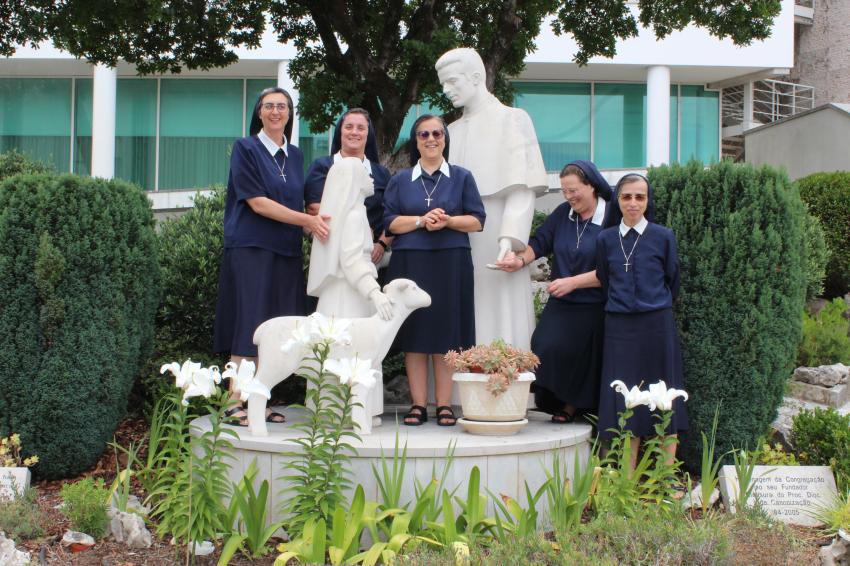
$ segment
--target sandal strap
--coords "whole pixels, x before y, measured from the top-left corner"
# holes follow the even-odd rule
[[[226,410],[223,414],[227,417],[232,417],[237,413],[241,411],[246,411],[246,410],[243,404],[239,403],[240,404],[235,405],[231,408]]]
[[[447,413],[452,415],[453,418],[454,414],[453,410],[451,406],[438,406],[436,409],[437,416],[440,417],[441,412],[442,413],[448,417]]]

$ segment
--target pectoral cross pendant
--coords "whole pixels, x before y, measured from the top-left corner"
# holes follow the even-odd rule
[[[433,199],[430,197],[426,197],[426,206],[430,207]]]
[[[623,264],[626,272],[630,271],[629,270],[629,266],[631,265],[629,261],[628,260]]]
[[[285,173],[281,172],[280,175],[280,176],[286,183],[287,179]]]

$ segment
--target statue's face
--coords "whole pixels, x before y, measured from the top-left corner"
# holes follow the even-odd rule
[[[466,106],[473,98],[477,94],[478,86],[478,81],[468,75],[462,65],[458,63],[454,63],[442,68],[438,72],[438,77],[443,89],[444,94],[448,97],[455,108],[460,108]]]

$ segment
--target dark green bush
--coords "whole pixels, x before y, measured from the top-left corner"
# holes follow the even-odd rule
[[[4,302],[0,311],[0,436],[19,431],[25,449],[41,459],[34,473],[47,479],[73,475],[93,465],[125,412],[129,390],[150,350],[153,334],[153,319],[159,294],[159,274],[150,202],[140,189],[122,181],[109,181],[66,175],[16,175],[0,183],[0,296]]]
[[[850,337],[848,333],[850,322],[842,315],[848,310],[848,306],[843,299],[836,298],[825,306],[819,313],[812,315],[804,311],[803,316],[803,336],[798,349],[797,366],[817,366],[838,363],[850,364]]]
[[[678,239],[682,287],[676,310],[683,346],[685,388],[691,396],[687,404],[691,433],[684,435],[680,455],[689,467],[698,467],[701,453],[700,431],[710,430],[716,408],[721,406],[717,432],[717,454],[733,448],[752,447],[772,422],[783,397],[785,381],[790,373],[801,334],[800,314],[804,304],[806,277],[802,252],[805,209],[797,192],[784,173],[768,167],[757,168],[724,162],[706,168],[694,161],[685,166],[673,165],[650,170],[649,177],[656,190],[657,220],[673,229]]]
[[[0,154],[0,181],[14,175],[23,173],[30,174],[51,172],[51,168],[44,164],[32,158],[13,149],[7,152]]]
[[[826,267],[830,257],[830,251],[826,241],[826,236],[822,225],[819,219],[810,213],[806,213],[803,228],[804,240],[803,255],[805,263],[807,285],[806,290],[806,302],[821,296],[824,292],[824,283],[826,276]]]
[[[816,409],[812,411],[803,411],[794,417],[792,425],[792,438],[799,461],[804,465],[828,465],[832,467],[841,493],[847,488],[850,477],[850,415],[841,415],[834,408]]]
[[[802,199],[808,206],[812,214],[819,218],[823,227],[831,254],[826,270],[825,295],[829,298],[842,296],[850,291],[850,172],[815,173],[797,181]]]

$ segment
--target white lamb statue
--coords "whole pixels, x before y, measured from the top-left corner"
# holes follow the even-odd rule
[[[351,345],[346,347],[344,352],[331,352],[334,357],[355,355],[361,359],[369,359],[380,363],[386,355],[401,325],[413,310],[431,305],[431,297],[409,279],[396,279],[386,285],[382,291],[392,300],[393,316],[388,320],[383,320],[377,313],[369,317],[351,319],[349,330],[352,340]],[[291,337],[297,323],[303,324],[306,317],[288,316],[270,319],[259,326],[253,335],[253,341],[258,347],[258,367],[255,378],[270,389],[298,370],[303,361],[302,356],[284,352],[281,346]],[[248,416],[250,433],[255,436],[268,436],[265,418],[266,398],[258,394],[251,394],[248,401]],[[359,410],[353,411],[353,419],[361,434],[371,434],[372,421],[368,392],[360,392],[354,387],[355,401],[365,405]],[[382,383],[376,383],[375,387],[382,387]]]

